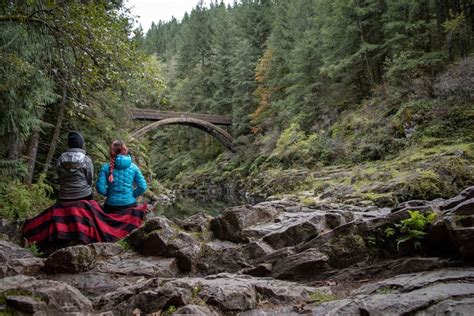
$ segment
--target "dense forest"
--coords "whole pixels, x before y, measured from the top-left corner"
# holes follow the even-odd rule
[[[474,132],[474,3],[470,0],[292,0],[240,0],[229,6],[215,1],[209,5],[202,1],[182,19],[156,23],[144,34],[141,28],[133,28],[133,17],[120,1],[4,1],[0,8],[0,197],[1,216],[20,217],[36,212],[51,203],[54,196],[54,160],[65,147],[64,138],[67,130],[80,130],[86,138],[87,151],[97,166],[107,159],[107,147],[114,138],[124,138],[152,184],[152,192],[162,189],[161,182],[170,188],[202,188],[212,184],[225,185],[260,195],[282,194],[302,191],[323,192],[329,183],[340,190],[350,185],[367,200],[396,202],[412,198],[433,198],[453,194],[474,181]],[[201,131],[179,126],[156,130],[146,139],[134,140],[127,135],[136,126],[127,118],[130,107],[137,107],[232,115],[233,125],[229,131],[235,139],[236,153],[229,152],[210,136]],[[394,183],[394,188],[379,192],[363,186],[376,181]],[[335,166],[344,166],[347,176],[324,178]]]
[[[422,168],[417,178],[402,180],[414,184],[395,200],[451,194],[473,179],[472,164],[474,67],[473,63],[474,5],[472,1],[310,0],[279,1],[245,0],[229,6],[216,2],[207,7],[201,2],[181,20],[155,23],[139,42],[146,53],[158,56],[165,80],[166,89],[158,107],[189,111],[227,114],[233,117],[232,133],[239,148],[237,156],[227,153],[217,142],[213,142],[198,132],[194,133],[181,128],[159,131],[151,148],[157,174],[171,185],[184,188],[205,187],[210,183],[223,184],[232,183],[258,194],[286,193],[301,190],[312,190],[325,183],[306,172],[302,177],[300,171],[306,169],[316,170],[328,165],[354,165],[370,162],[360,169],[373,169],[391,174],[386,180],[403,178],[419,167],[409,162],[419,156],[453,152],[461,153],[462,159],[443,163],[449,171],[443,173],[435,166]],[[396,157],[403,166],[371,163],[375,161],[393,161]],[[350,177],[345,178],[337,184],[346,184]],[[369,175],[373,182],[379,178]]]

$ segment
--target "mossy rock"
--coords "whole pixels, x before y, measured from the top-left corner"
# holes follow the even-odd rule
[[[329,258],[329,262],[332,267],[339,268],[343,268],[355,263],[365,260],[367,257],[368,251],[363,237],[357,234],[351,235],[345,235],[339,238],[332,240],[328,245],[324,247],[323,251]]]

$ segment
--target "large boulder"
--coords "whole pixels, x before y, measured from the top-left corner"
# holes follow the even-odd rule
[[[38,258],[33,255],[29,250],[7,241],[0,241],[0,278],[22,274],[23,275],[35,275],[40,272],[44,265],[44,259]]]
[[[190,234],[181,230],[176,224],[166,218],[156,217],[146,222],[144,226],[132,232],[127,238],[130,245],[138,252],[144,255],[153,256],[173,257],[177,259],[178,266],[181,270],[186,272],[192,270],[198,260],[201,247],[200,242]]]
[[[276,208],[269,203],[261,203],[254,206],[240,206],[225,210],[222,215],[215,218],[211,221],[211,229],[214,234],[214,236],[222,240],[226,240],[236,242],[248,242],[247,238],[241,234],[243,229],[255,225],[269,222],[273,220],[279,212]]]
[[[22,276],[16,276],[0,279],[0,304],[4,304],[8,308],[12,309],[18,313],[35,313],[47,315],[62,315],[76,313],[89,313],[93,311],[91,302],[76,289],[66,284],[55,281],[47,280],[39,280],[32,277]]]
[[[301,212],[296,213],[282,212],[276,217],[274,223],[268,223],[247,228],[242,231],[242,237],[249,239],[262,237],[264,241],[275,249],[278,249],[290,246],[294,246],[300,243],[311,239],[322,233],[329,231],[346,222],[344,217],[336,212],[327,211],[323,212],[319,211]]]
[[[249,264],[241,247],[237,244],[231,242],[215,240],[201,245],[200,255],[197,266],[197,270],[201,273],[208,274],[214,274],[222,272],[235,272],[244,268],[248,268]]]
[[[44,269],[47,273],[76,273],[88,271],[94,268],[100,260],[102,260],[119,255],[120,254],[125,251],[120,245],[112,243],[94,243],[96,244],[84,245],[80,245],[63,248],[56,251],[51,254],[46,261]]]

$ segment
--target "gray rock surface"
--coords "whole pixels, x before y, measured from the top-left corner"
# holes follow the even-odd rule
[[[211,221],[211,230],[218,239],[236,242],[243,242],[247,241],[247,238],[241,234],[243,229],[252,226],[262,223],[266,223],[272,221],[279,212],[271,203],[261,203],[254,206],[241,206],[225,210],[222,215],[215,218]]]
[[[172,314],[175,315],[186,315],[205,316],[219,316],[219,313],[206,306],[195,305],[193,304],[188,304],[176,310],[177,311]]]
[[[0,278],[22,274],[23,275],[35,275],[39,273],[44,265],[44,259],[38,258],[36,257],[28,250],[10,242],[4,241],[0,241]]]
[[[13,276],[0,279],[0,295],[6,297],[6,306],[19,311],[33,310],[37,312],[42,312],[48,315],[64,315],[70,313],[88,313],[93,311],[91,302],[76,289],[66,284],[55,281],[47,280],[39,280],[33,277],[21,276]]]
[[[112,243],[94,243],[96,244],[84,245],[80,245],[63,248],[55,251],[46,259],[44,270],[48,273],[75,273],[88,271],[94,268],[99,261],[121,254],[124,250],[120,245]]]
[[[214,315],[289,315],[304,314],[327,315],[409,315],[474,314],[474,268],[470,267],[474,253],[474,189],[469,188],[456,197],[447,201],[411,201],[400,204],[396,209],[346,205],[316,200],[308,207],[300,204],[291,198],[232,208],[215,218],[200,213],[187,219],[172,221],[162,217],[154,217],[130,234],[125,243],[66,247],[50,255],[43,266],[44,259],[35,258],[28,250],[4,241],[0,243],[0,293],[0,309],[13,308],[20,313],[38,314],[99,313],[110,315],[156,314],[174,310],[179,314]],[[403,258],[395,245],[397,236],[390,240],[385,233],[386,227],[393,227],[409,217],[409,209],[425,214],[436,211],[438,219],[417,242],[422,246]],[[17,274],[30,274],[38,277],[33,278]]]
[[[445,269],[434,271],[402,275],[366,285],[355,291],[351,298],[323,304],[309,309],[313,314],[342,314],[355,315],[361,313],[366,313],[372,315],[398,315],[415,314],[425,315],[440,314],[447,311],[449,315],[456,309],[465,313],[460,315],[471,315],[474,311],[474,306],[471,301],[474,294],[473,268],[464,268],[462,269]]]
[[[180,230],[178,226],[166,218],[156,217],[146,222],[144,226],[132,232],[127,238],[128,241],[133,248],[140,253],[146,255],[156,256],[173,257],[177,259],[178,267],[185,272],[192,270],[199,256],[201,246],[199,241],[189,233]]]

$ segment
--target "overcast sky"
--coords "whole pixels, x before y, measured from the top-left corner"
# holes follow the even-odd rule
[[[145,33],[150,27],[152,22],[158,22],[159,20],[168,21],[174,16],[180,21],[186,12],[190,12],[197,4],[199,0],[126,0],[125,2],[126,6],[132,9],[132,14],[139,17],[137,18]],[[229,4],[233,4],[234,0],[224,0],[224,3]],[[204,3],[209,4],[211,0],[208,0]]]

